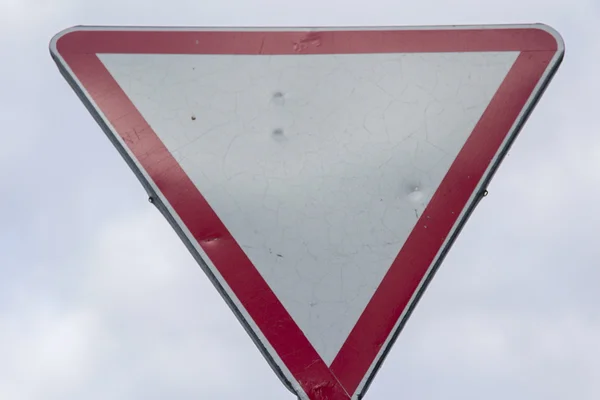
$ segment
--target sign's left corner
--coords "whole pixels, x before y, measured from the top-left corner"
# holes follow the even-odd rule
[[[55,58],[60,55],[60,42],[65,38],[75,34],[81,31],[88,30],[88,27],[81,25],[72,26],[64,29],[55,34],[50,40],[49,45],[49,50],[52,56]]]

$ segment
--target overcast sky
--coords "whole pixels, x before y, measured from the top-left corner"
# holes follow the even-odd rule
[[[0,119],[3,128],[0,134],[0,398],[13,400],[92,399],[292,399],[162,216],[148,201],[143,189],[57,70],[48,52],[48,42],[56,32],[73,25],[384,25],[517,23],[544,22],[559,30],[566,42],[566,59],[489,188],[490,195],[479,205],[406,327],[367,394],[366,399],[600,399],[600,247],[595,238],[600,221],[600,137],[597,133],[600,47],[600,3],[594,0],[473,0],[403,2],[388,0],[371,0],[367,2],[309,0],[290,2],[267,0],[149,2],[140,0],[0,0]]]

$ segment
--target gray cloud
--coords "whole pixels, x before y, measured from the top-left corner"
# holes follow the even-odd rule
[[[186,0],[150,7],[138,0],[80,1],[9,1],[0,19],[3,83],[0,106],[0,251],[0,399],[184,399],[291,398],[160,214],[146,200],[144,191],[58,73],[46,49],[51,35],[74,24],[219,25],[443,24],[541,21],[551,24],[563,34],[567,44],[567,59],[489,188],[491,193],[479,206],[400,337],[369,392],[368,398],[555,399],[595,399],[599,397],[600,353],[596,338],[600,337],[597,287],[600,277],[597,267],[600,251],[595,240],[600,214],[595,207],[600,197],[600,151],[595,94],[600,90],[600,79],[596,73],[600,52],[600,10],[594,1],[490,1],[483,7],[475,0],[447,3],[431,0],[405,6],[385,0],[359,6],[332,0],[329,11],[319,2],[284,3],[279,1],[233,2],[227,6]]]

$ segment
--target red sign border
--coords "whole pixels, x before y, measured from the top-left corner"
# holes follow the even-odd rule
[[[377,363],[360,390],[363,395],[393,341],[387,340],[397,335],[441,261],[456,235],[475,205],[471,197],[484,181],[488,181],[560,62],[564,49],[560,37],[544,25],[521,27],[367,29],[327,30],[313,29],[199,30],[195,28],[76,28],[57,35],[51,45],[51,52],[67,78],[108,135],[118,135],[203,250],[281,360],[310,399],[349,399],[355,394],[372,365]],[[330,367],[325,364],[216,214],[104,66],[97,55],[102,53],[153,54],[249,54],[253,55],[445,52],[480,52],[485,51],[519,51],[516,60],[386,275]],[[123,149],[119,149],[151,194],[153,189]],[[253,338],[283,380],[288,381],[257,338]],[[213,282],[235,311],[235,307],[225,290],[212,275]],[[252,330],[240,313],[235,312],[251,334]],[[172,225],[182,234],[173,217],[167,215]],[[112,138],[118,149],[120,144]]]

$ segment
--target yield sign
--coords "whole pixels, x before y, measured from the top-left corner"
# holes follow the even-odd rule
[[[559,35],[544,25],[521,26],[318,29],[241,29],[76,27],[60,33],[51,41],[51,53],[59,68],[147,190],[151,198],[179,234],[284,383],[302,399],[351,399],[363,395],[384,357],[450,245],[485,190],[486,185],[562,59],[564,48]]]

